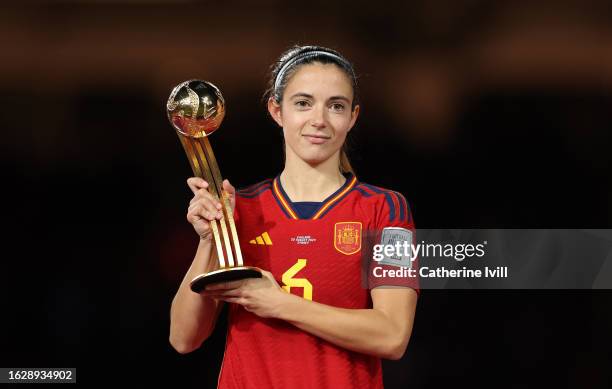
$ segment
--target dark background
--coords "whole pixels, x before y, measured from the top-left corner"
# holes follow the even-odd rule
[[[351,157],[360,180],[401,191],[408,199],[418,228],[609,228],[612,217],[612,6],[607,1],[516,1],[452,0],[362,3],[257,1],[133,1],[27,2],[1,5],[0,111],[3,129],[0,153],[4,219],[2,267],[3,300],[0,367],[77,367],[79,384],[122,380],[186,387],[213,388],[216,382],[224,345],[224,320],[200,350],[182,357],[167,342],[171,300],[195,252],[197,237],[185,219],[190,193],[184,180],[192,174],[178,139],[165,118],[165,102],[172,87],[185,79],[204,78],[219,86],[227,101],[227,117],[212,141],[224,175],[240,187],[277,174],[282,166],[281,134],[261,104],[269,66],[289,45],[314,43],[336,48],[354,61],[361,82],[362,114],[351,138]],[[384,363],[386,388],[488,387],[511,388],[550,387],[610,388],[612,292],[584,290],[514,291],[425,291],[421,294],[411,341],[403,360]]]

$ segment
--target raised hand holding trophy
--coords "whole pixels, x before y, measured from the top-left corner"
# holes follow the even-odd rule
[[[218,129],[225,115],[225,102],[218,88],[211,83],[200,80],[190,80],[177,85],[172,91],[167,103],[167,113],[169,121],[175,129],[186,153],[194,175],[202,178],[209,183],[208,189],[212,196],[222,203],[223,219],[210,221],[213,238],[219,263],[219,269],[211,272],[202,274],[194,278],[190,284],[192,291],[199,293],[209,284],[251,278],[260,278],[262,275],[260,269],[254,267],[244,266],[232,209],[227,193],[222,188],[222,177],[209,141],[208,136]]]

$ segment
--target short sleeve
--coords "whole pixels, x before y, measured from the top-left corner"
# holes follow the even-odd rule
[[[399,192],[380,189],[379,198],[376,207],[373,230],[369,232],[369,244],[365,253],[368,272],[368,289],[379,287],[406,287],[414,289],[420,295],[418,272],[418,257],[413,258],[412,248],[416,243],[416,233],[414,221],[406,198]],[[394,246],[393,254],[389,255],[392,250],[387,246]],[[385,247],[389,248],[388,253],[384,251]]]

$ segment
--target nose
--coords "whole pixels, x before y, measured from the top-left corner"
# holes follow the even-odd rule
[[[325,107],[321,105],[317,105],[312,111],[311,126],[317,128],[324,128],[326,125],[326,114]]]

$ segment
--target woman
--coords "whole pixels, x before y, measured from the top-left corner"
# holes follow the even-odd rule
[[[179,353],[187,353],[199,347],[212,332],[223,302],[230,303],[226,347],[218,388],[382,388],[381,358],[398,359],[404,354],[412,329],[417,299],[417,286],[409,282],[401,288],[381,288],[387,281],[378,279],[363,287],[361,270],[362,238],[368,231],[379,231],[386,227],[414,229],[405,198],[398,193],[371,186],[357,181],[344,150],[345,141],[359,114],[356,92],[357,84],[352,65],[336,51],[316,46],[294,47],[282,55],[273,68],[267,104],[270,115],[283,130],[285,145],[285,166],[280,175],[237,192],[226,179],[223,184],[231,199],[246,265],[264,269],[262,278],[209,285],[201,295],[190,292],[189,283],[196,275],[215,269],[217,262],[213,253],[209,220],[221,218],[220,206],[207,191],[208,184],[200,178],[188,178],[188,184],[194,193],[187,216],[200,237],[197,253],[172,303],[170,342]]]

